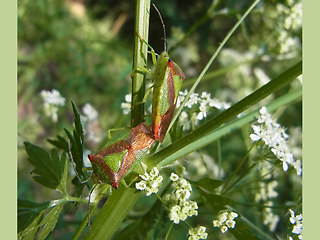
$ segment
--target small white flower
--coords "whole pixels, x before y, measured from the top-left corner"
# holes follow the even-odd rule
[[[224,225],[220,228],[220,229],[222,233],[224,233],[228,231],[228,227]]]
[[[150,178],[149,174],[147,172],[143,175],[139,175],[143,180],[148,181]]]
[[[176,182],[178,179],[179,181],[179,176],[177,174],[173,173],[171,173],[170,177],[171,181]]]
[[[221,222],[217,220],[213,220],[213,226],[215,227],[219,227],[219,229],[222,225],[222,223]]]
[[[153,193],[157,193],[162,184],[163,178],[159,173],[158,169],[154,167],[150,172],[149,174],[147,173],[146,173],[143,175],[138,175],[144,180],[142,180],[135,185],[137,190],[144,190],[146,194],[146,196],[150,196]]]
[[[236,223],[235,221],[231,220],[227,220],[226,222],[226,226],[229,228],[234,228]]]
[[[155,167],[151,169],[153,170],[150,171],[150,176],[154,178],[154,177],[158,176],[159,172],[159,170]]]
[[[224,223],[228,218],[228,212],[224,212],[222,213],[218,216],[218,220],[222,223]]]
[[[230,212],[229,215],[228,219],[233,220],[233,219],[238,217],[238,214],[235,212]]]
[[[142,181],[135,184],[137,190],[145,190],[146,188],[146,183]]]

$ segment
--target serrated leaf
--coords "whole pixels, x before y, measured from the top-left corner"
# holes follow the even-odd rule
[[[29,240],[33,240],[35,239],[40,240],[45,239],[54,228],[56,224],[61,211],[63,206],[63,200],[59,203],[53,201],[40,204],[24,200],[18,200],[18,224],[19,236],[18,234],[19,239]],[[37,237],[34,236],[37,234]]]
[[[46,238],[49,234],[55,227],[59,216],[63,207],[63,204],[59,204],[55,206],[54,206],[46,215],[43,219],[39,225],[39,227],[42,227],[39,233],[38,232],[37,240],[42,240]]]
[[[67,157],[67,154],[64,152],[63,151],[61,158],[61,163],[60,161],[61,167],[62,168],[63,168],[62,176],[59,184],[56,189],[66,196],[67,194],[67,185],[68,167],[68,161],[66,161]]]
[[[82,169],[83,165],[83,161],[82,146],[79,150],[77,143],[76,145],[75,139],[71,133],[66,129],[64,129],[69,139],[71,144],[70,148],[73,159],[73,160],[76,164],[76,168],[79,174],[81,175],[83,174]]]
[[[32,240],[36,239],[35,236],[38,231],[38,225],[42,218],[44,213],[44,209],[40,214],[36,216],[28,226],[27,228],[23,229],[23,231],[19,232],[18,235],[18,239],[28,240]]]
[[[32,177],[39,183],[47,187],[55,190],[60,183],[65,166],[65,158],[60,159],[58,155],[57,150],[52,150],[51,155],[43,149],[28,142],[24,142],[25,148],[29,157],[28,161],[36,168],[31,172],[37,175]]]
[[[222,185],[223,181],[213,179],[206,177],[199,180],[200,181],[195,181],[189,180],[194,186],[203,188],[204,189],[212,193],[214,193],[216,189],[217,188],[221,185]]]
[[[47,139],[47,141],[56,147],[65,151],[66,152],[68,152],[68,142],[62,137],[58,135],[57,138],[57,140]]]
[[[37,203],[25,200],[22,200],[18,199],[18,232],[21,232],[28,228],[31,223],[41,214],[43,214],[41,212],[48,208],[50,206],[50,202],[42,203]],[[30,227],[28,231],[32,231]]]

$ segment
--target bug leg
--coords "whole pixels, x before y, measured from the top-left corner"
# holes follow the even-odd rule
[[[110,141],[112,138],[112,137],[111,133],[114,132],[122,130],[128,129],[131,127],[123,127],[119,128],[115,128],[107,130],[106,135],[107,133],[107,137]]]
[[[140,36],[139,32],[137,32],[138,38],[139,36],[140,41],[144,43],[150,48],[151,52],[150,51],[152,58],[153,63],[155,66],[157,62],[157,58],[156,55],[157,55],[152,47]]]

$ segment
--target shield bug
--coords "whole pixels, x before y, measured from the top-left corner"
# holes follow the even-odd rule
[[[94,174],[96,175],[98,179],[102,182],[110,183],[114,188],[118,188],[119,181],[130,173],[141,161],[144,156],[147,155],[150,148],[155,141],[153,134],[149,128],[143,123],[131,129],[129,133],[125,133],[115,141],[112,141],[106,145],[106,147],[101,151],[94,155],[89,155],[88,157],[92,164]]]

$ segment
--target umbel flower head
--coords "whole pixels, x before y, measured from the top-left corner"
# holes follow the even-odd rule
[[[162,184],[163,178],[160,174],[159,176],[159,170],[155,167],[149,172],[151,173],[146,173],[143,175],[138,175],[144,180],[142,180],[135,185],[137,190],[145,191],[146,195],[146,196],[150,196],[153,193],[157,193]]]
[[[166,195],[165,198],[169,206],[169,219],[172,221],[176,224],[177,224],[181,221],[185,221],[187,217],[190,217],[194,215],[198,215],[198,210],[197,212],[198,207],[197,203],[194,201],[189,200],[191,193],[192,189],[190,183],[186,180],[184,178],[180,178],[177,174],[173,173],[172,173],[170,177],[170,178],[173,182],[174,189],[172,193],[173,194]]]
[[[292,233],[298,235],[298,239],[302,239],[302,229],[303,225],[302,224],[303,218],[302,214],[300,214],[296,216],[295,217],[295,212],[290,209],[289,209],[291,216],[289,220],[290,220],[291,224],[295,225],[293,227]],[[291,239],[293,238],[291,237],[290,237]]]
[[[266,107],[262,107],[260,110],[260,115],[257,121],[258,125],[252,125],[254,133],[249,135],[253,142],[262,141],[282,163],[284,171],[288,171],[289,165],[293,166],[296,170],[298,175],[301,175],[302,172],[301,167],[301,160],[295,161],[292,153],[291,153],[286,140],[290,137],[286,134],[285,129],[281,127],[279,123],[271,117],[271,116],[268,112]]]
[[[192,240],[207,239],[208,234],[206,232],[206,227],[202,226],[197,226],[199,227],[191,228],[189,230],[189,235],[188,240]]]
[[[220,228],[221,232],[224,233],[230,228],[234,228],[236,224],[237,223],[233,220],[238,217],[238,214],[234,212],[226,210],[222,210],[218,215],[216,220],[213,220],[213,226],[216,227]]]

